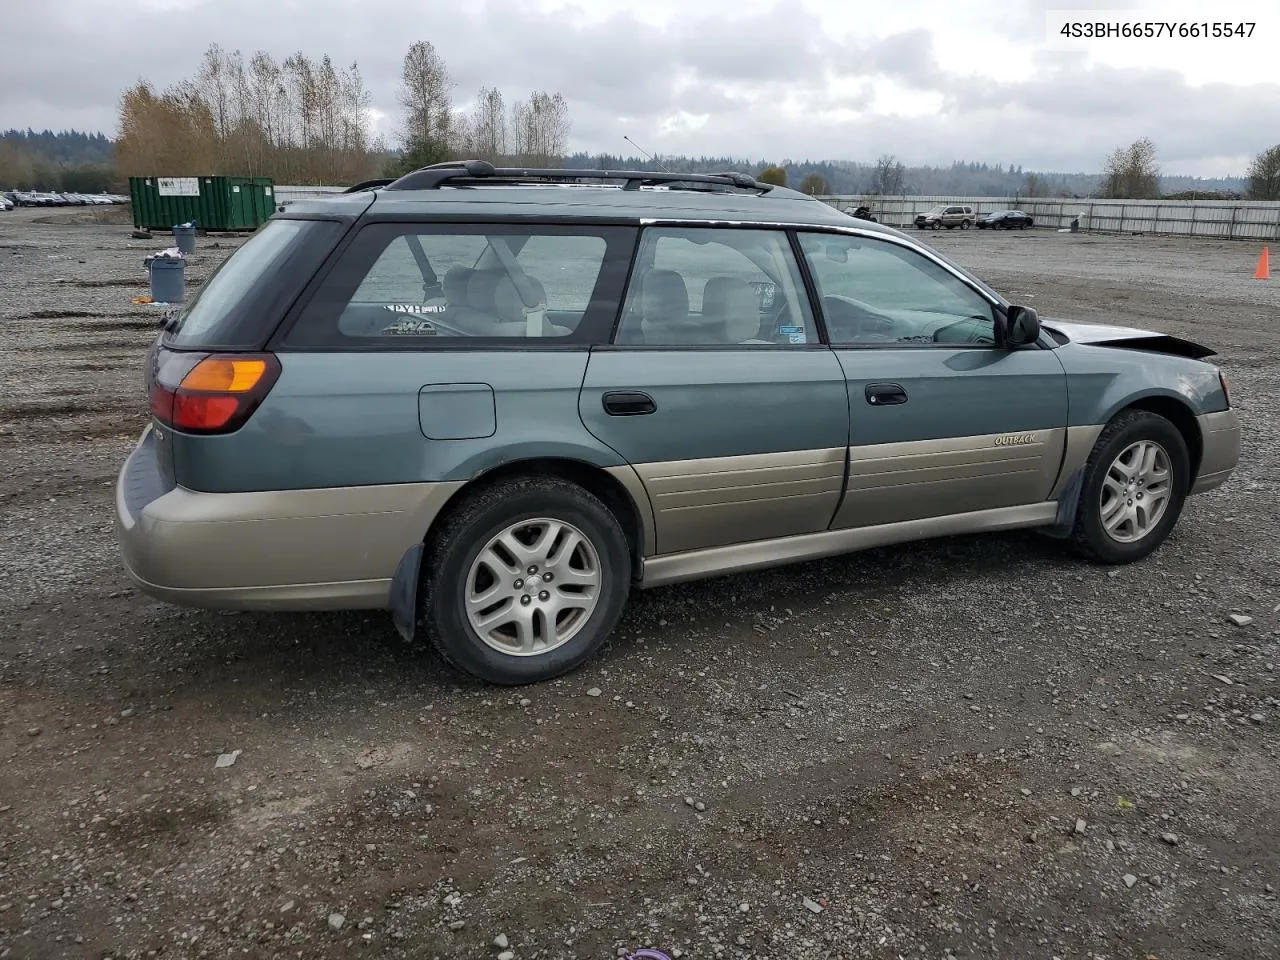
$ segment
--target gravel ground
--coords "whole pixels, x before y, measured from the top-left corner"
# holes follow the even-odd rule
[[[396,637],[385,615],[264,616],[177,610],[137,594],[119,571],[111,535],[111,482],[143,421],[139,363],[156,315],[128,301],[146,288],[140,258],[160,244],[129,240],[129,226],[20,210],[0,218],[0,877],[0,957],[607,957],[648,944],[685,957],[1070,958],[1273,958],[1280,935],[1280,680],[1280,414],[1280,285],[1252,281],[1252,245],[1156,238],[955,232],[926,238],[1044,314],[1152,326],[1220,348],[1246,427],[1242,466],[1227,487],[1192,500],[1170,542],[1145,563],[1113,570],[1080,564],[1034,533],[950,539],[639,594],[607,651],[572,677],[511,692],[470,683]],[[208,237],[189,275],[198,282],[236,240]]]

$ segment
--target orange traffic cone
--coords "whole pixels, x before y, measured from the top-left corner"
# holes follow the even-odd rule
[[[1266,280],[1270,278],[1269,262],[1269,250],[1265,245],[1259,258],[1255,274],[1255,279]]]

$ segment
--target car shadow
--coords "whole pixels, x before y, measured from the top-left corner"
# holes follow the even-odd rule
[[[868,550],[850,555],[634,592],[610,644],[584,669],[637,666],[633,635],[644,634],[647,652],[688,645],[689,621],[749,631],[758,616],[782,607],[800,616],[828,604],[834,594],[845,594],[850,601],[868,602],[908,582],[913,591],[926,593],[962,582],[998,578],[1024,584],[1065,570],[1091,570],[1069,555],[1060,543],[1029,531],[942,538]],[[187,681],[181,685],[199,693],[245,683],[306,691],[317,698],[349,692],[354,684],[382,699],[411,698],[425,704],[462,691],[499,690],[451,669],[425,641],[405,642],[396,632],[387,613],[381,611],[289,614],[220,612],[166,608],[156,639],[166,676],[176,670]]]

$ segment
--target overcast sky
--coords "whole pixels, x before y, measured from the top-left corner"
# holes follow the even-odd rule
[[[630,154],[625,133],[650,152],[725,155],[743,158],[871,160],[893,152],[907,164],[946,163],[959,158],[1058,171],[1096,171],[1109,150],[1143,135],[1153,137],[1164,173],[1210,176],[1241,175],[1251,156],[1280,139],[1280,89],[1273,66],[1280,55],[1280,5],[1260,1],[1234,5],[1176,0],[1074,3],[1069,0],[890,0],[154,0],[0,0],[10,13],[0,21],[0,127],[114,130],[118,92],[143,76],[160,88],[191,74],[210,41],[249,53],[262,48],[280,59],[297,50],[358,63],[372,92],[375,125],[394,138],[399,64],[408,43],[421,38],[436,44],[456,80],[455,101],[464,105],[482,84],[498,84],[511,99],[538,88],[562,92],[571,104],[572,149]],[[1256,21],[1252,38],[1050,42],[1045,11],[1070,8],[1126,10],[1133,21]]]

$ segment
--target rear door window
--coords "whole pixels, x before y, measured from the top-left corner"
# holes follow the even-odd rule
[[[179,313],[164,335],[164,344],[176,348],[225,349],[258,349],[265,343],[284,314],[338,240],[344,226],[336,221],[271,219],[219,267]]]
[[[759,229],[723,229],[699,227],[650,227],[644,231],[616,337],[615,344],[653,346],[799,346],[818,342],[817,332],[788,238],[782,231]]]
[[[622,227],[496,224],[422,224],[376,223],[363,228],[307,304],[284,339],[287,345],[306,347],[357,345],[392,348],[416,345],[530,341],[573,343],[607,339],[634,244],[634,229]]]

